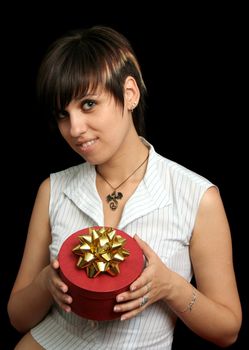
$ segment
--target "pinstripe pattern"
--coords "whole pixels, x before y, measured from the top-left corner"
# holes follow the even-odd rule
[[[200,200],[204,192],[212,185],[208,180],[176,163],[157,154],[150,144],[150,155],[145,176],[135,192],[126,204],[118,228],[125,231],[132,236],[136,233],[152,247],[167,266],[181,275],[189,281],[192,276],[192,271],[188,248]],[[174,315],[163,302],[157,302],[133,319],[122,322],[118,320],[95,322],[81,318],[74,314],[68,314],[54,307],[50,314],[39,324],[32,329],[32,335],[45,349],[54,350],[93,349],[97,350],[126,349],[171,349],[174,325],[176,320]],[[87,163],[85,163],[51,175],[51,189],[50,214],[53,240],[50,247],[51,257],[56,257],[64,240],[72,233],[85,227],[96,225],[104,226],[104,219],[102,209],[102,203],[95,186],[96,176],[95,168]]]

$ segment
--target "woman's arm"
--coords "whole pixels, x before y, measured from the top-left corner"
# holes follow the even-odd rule
[[[233,266],[232,249],[230,231],[227,219],[219,193],[214,186],[206,192],[201,201],[190,246],[190,251],[197,287],[197,291],[192,289],[192,286],[175,274],[172,278],[172,294],[167,298],[169,304],[186,325],[200,336],[221,346],[228,346],[234,342],[237,338],[242,319],[240,302],[237,289]],[[191,312],[189,309],[190,303],[193,303]]]
[[[20,332],[25,332],[42,320],[50,308],[55,297],[56,293],[55,288],[55,283],[60,288],[64,288],[65,293],[68,287],[60,281],[55,270],[58,266],[54,268],[50,265],[49,250],[49,246],[51,239],[49,216],[50,180],[46,179],[40,186],[35,202],[30,221],[26,243],[20,268],[8,302],[8,311],[10,320],[13,326]],[[70,297],[64,294],[63,297]]]
[[[126,292],[117,296],[118,303],[115,307],[116,312],[125,312],[120,318],[124,320],[133,317],[151,304],[159,300],[164,300],[183,322],[198,335],[222,347],[231,345],[237,338],[241,323],[241,309],[233,267],[231,237],[228,223],[222,202],[217,188],[213,187],[206,191],[201,201],[197,216],[193,234],[190,244],[190,252],[197,286],[197,290],[187,281],[178,274],[168,269],[152,249],[144,242],[136,237],[148,261],[148,265],[139,278],[131,285],[130,292]],[[148,301],[141,306],[141,300]]]

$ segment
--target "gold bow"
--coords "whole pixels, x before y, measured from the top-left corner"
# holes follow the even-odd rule
[[[89,234],[82,235],[78,236],[81,243],[72,249],[73,253],[79,256],[77,263],[77,267],[81,269],[86,268],[87,277],[92,278],[97,276],[101,273],[107,273],[113,276],[117,275],[120,272],[119,267],[119,263],[125,260],[126,257],[130,255],[129,251],[123,248],[123,246],[126,240],[121,236],[116,234],[116,230],[109,227],[107,228],[102,227],[98,229],[89,228]]]

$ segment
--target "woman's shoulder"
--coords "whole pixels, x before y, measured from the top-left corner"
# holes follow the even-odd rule
[[[50,178],[71,178],[78,175],[80,173],[85,171],[89,166],[89,164],[87,163],[81,163],[55,172],[53,172],[50,174]]]
[[[198,184],[203,184],[208,186],[213,185],[211,181],[204,176],[193,170],[181,164],[176,161],[169,159],[157,153],[156,154],[158,166],[162,169],[160,173],[165,174],[174,182],[180,182],[187,181]]]
[[[61,190],[67,188],[65,187],[71,186],[75,187],[76,185],[80,183],[84,180],[85,181],[86,179],[92,171],[92,168],[90,164],[86,163],[80,163],[82,164],[75,165],[70,167],[50,174],[50,182],[51,188],[60,188]]]
[[[205,184],[205,186],[209,186],[213,184],[208,179],[194,170],[188,168],[188,167],[181,164],[174,160],[168,158],[161,154],[156,151],[152,144],[150,144],[147,140],[143,139],[143,142],[150,147],[150,157],[149,162],[150,166],[149,167],[151,172],[154,173],[156,172],[163,180],[168,181],[175,183],[184,182],[184,181],[202,184]]]

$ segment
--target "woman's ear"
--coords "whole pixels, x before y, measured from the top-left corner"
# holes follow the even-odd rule
[[[140,92],[135,79],[131,76],[128,76],[125,81],[124,86],[124,101],[125,105],[129,111],[133,111],[134,108],[138,105],[140,96]]]

